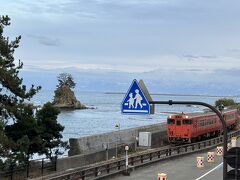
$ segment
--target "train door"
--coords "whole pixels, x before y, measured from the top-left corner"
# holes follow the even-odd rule
[[[197,128],[198,128],[197,121],[196,119],[192,119],[193,125],[192,133],[192,137],[195,137],[196,136]]]
[[[182,133],[182,119],[178,118],[180,119],[176,119],[176,124],[175,129],[174,132],[175,130],[175,134],[177,137],[181,137]]]
[[[172,137],[174,135],[175,127],[175,119],[172,119],[168,118],[167,123],[167,127],[168,137]]]

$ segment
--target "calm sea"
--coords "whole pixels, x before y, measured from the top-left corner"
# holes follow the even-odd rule
[[[120,106],[123,98],[124,98],[124,94],[110,94],[95,92],[83,92],[75,91],[76,98],[87,106],[95,108],[94,109],[63,111],[61,113],[58,117],[58,121],[65,126],[63,136],[65,140],[75,137],[75,138],[85,136],[107,132],[116,131],[115,125],[120,123],[120,129],[124,129],[131,128],[139,126],[148,125],[152,124],[166,121],[168,115],[169,114],[165,112],[184,112],[201,111],[203,107],[192,106],[190,107],[182,105],[175,105],[171,106],[165,105],[157,105],[156,108],[155,114],[151,115],[122,115],[120,110]],[[152,100],[188,100],[201,101],[213,104],[220,97],[211,97],[189,96],[176,96],[156,95],[152,95]],[[48,101],[52,101],[54,95],[53,91],[42,91],[33,98],[33,102],[39,105],[41,105]]]

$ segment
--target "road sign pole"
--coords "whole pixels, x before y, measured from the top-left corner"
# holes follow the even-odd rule
[[[217,114],[222,124],[223,134],[223,149],[224,153],[223,162],[223,180],[226,180],[227,176],[227,164],[225,154],[226,156],[227,150],[227,126],[221,113],[213,106],[209,104],[203,102],[191,101],[174,101],[170,100],[168,101],[149,101],[149,104],[166,104],[171,105],[175,104],[182,105],[198,105],[207,107]]]
[[[237,169],[238,165],[238,158],[239,160],[238,155],[238,149],[236,149],[236,151],[235,156],[236,154],[235,163],[235,167],[236,165],[235,172],[235,180],[239,179],[238,178],[238,167]]]
[[[125,147],[126,154],[125,157],[125,171],[123,173],[124,175],[129,176],[130,174],[130,173],[128,169],[128,153],[129,147],[127,144]]]

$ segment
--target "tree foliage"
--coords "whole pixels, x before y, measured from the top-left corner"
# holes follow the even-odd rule
[[[58,87],[68,86],[68,87],[73,89],[74,88],[75,88],[76,83],[75,83],[73,78],[71,74],[67,73],[61,73],[57,78],[59,83],[57,87],[60,88]]]
[[[18,136],[13,135],[12,131],[16,131],[19,133],[23,126],[27,124],[30,128],[32,120],[31,119],[32,114],[29,114],[29,109],[25,108],[24,100],[29,100],[42,88],[39,86],[35,88],[33,84],[30,89],[27,90],[26,86],[22,84],[23,79],[19,77],[19,71],[23,68],[23,63],[19,60],[15,65],[14,53],[16,48],[18,48],[20,42],[21,36],[16,37],[14,41],[10,41],[8,37],[3,37],[3,31],[5,27],[10,25],[10,18],[7,16],[1,16],[0,19],[0,111],[1,123],[0,128],[1,138],[0,155],[8,159],[19,159],[19,156],[24,156],[24,154],[19,153],[22,148],[19,147],[23,140],[24,136],[29,129],[25,128],[23,129],[24,135]],[[11,125],[6,125],[10,123],[9,120]]]
[[[222,105],[226,107],[233,106],[237,105],[236,104],[236,103],[233,99],[227,98],[220,98],[222,99],[218,99],[215,103],[215,107],[216,105],[218,107]]]
[[[215,106],[219,108],[220,107],[222,106],[225,107],[237,109],[239,114],[240,114],[240,104],[234,101],[233,99],[229,98],[220,98],[222,99],[218,99],[215,103]]]
[[[41,154],[45,154],[47,158],[48,158],[52,159],[54,155],[55,156],[63,153],[64,152],[60,150],[65,150],[68,148],[67,143],[61,140],[62,136],[61,132],[65,129],[63,126],[57,122],[57,117],[60,112],[57,108],[53,107],[51,103],[49,102],[44,105],[42,109],[38,111],[36,116],[38,125],[40,128],[40,136],[42,140],[44,145],[42,149],[39,153]]]
[[[24,163],[35,153],[46,154],[47,157],[51,156],[50,149],[65,147],[63,142],[61,140],[61,132],[63,131],[64,127],[57,123],[56,119],[59,112],[50,103],[46,104],[43,108],[36,112],[33,106],[25,103],[26,100],[30,100],[41,88],[40,86],[35,87],[33,84],[29,89],[23,84],[23,79],[19,77],[19,71],[23,68],[23,63],[19,60],[15,65],[14,53],[15,49],[19,47],[21,36],[16,37],[14,41],[10,41],[8,37],[3,37],[3,31],[5,27],[10,25],[10,18],[7,16],[0,16],[0,164],[5,164],[5,165],[13,163],[19,164]]]

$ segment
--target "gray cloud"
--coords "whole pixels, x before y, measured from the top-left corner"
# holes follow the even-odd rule
[[[188,54],[182,56],[185,58],[194,59],[198,59],[199,57],[199,56]]]
[[[209,59],[216,59],[218,57],[216,56],[207,55],[203,55],[198,57]]]
[[[187,69],[184,71],[195,72],[205,72],[206,70],[207,69],[202,69],[198,68],[200,69]]]
[[[214,1],[176,0],[68,0],[44,0],[38,1],[16,0],[14,1],[7,1],[1,4],[0,10],[6,12],[11,12],[15,13],[12,24],[17,26],[10,27],[19,34],[28,34],[35,33],[23,48],[21,54],[26,59],[33,64],[32,59],[43,59],[49,62],[55,59],[64,63],[68,59],[67,63],[74,64],[98,64],[103,66],[108,65],[115,65],[121,67],[130,65],[129,72],[137,69],[136,62],[142,68],[146,68],[146,61],[150,69],[154,69],[159,66],[169,69],[178,69],[184,72],[186,68],[197,72],[199,67],[208,67],[212,70],[220,67],[229,68],[238,66],[236,58],[231,58],[223,52],[230,47],[238,47],[240,38],[239,34],[240,30],[240,25],[237,20],[239,16],[239,2]],[[45,46],[59,47],[57,48],[52,48],[50,53],[46,52]],[[238,52],[238,48],[232,51]],[[44,36],[50,34],[54,36]],[[32,52],[28,52],[32,47]]]
[[[227,50],[234,53],[240,53],[240,48],[233,48],[231,49]]]
[[[231,76],[233,79],[233,77],[237,79],[239,78],[240,74],[240,69],[236,68],[231,68],[233,69],[216,69],[215,72],[220,75]]]
[[[195,55],[187,54],[182,56],[182,57],[186,58],[190,61],[198,60],[207,59],[216,59],[217,57],[218,56],[206,55]]]
[[[60,39],[56,38],[52,38],[44,36],[33,35],[29,35],[29,37],[36,39],[37,39],[40,44],[47,46],[52,46],[57,47],[61,45],[61,43]]]

